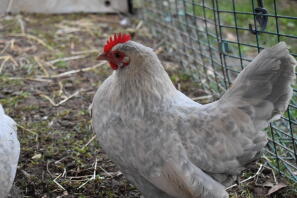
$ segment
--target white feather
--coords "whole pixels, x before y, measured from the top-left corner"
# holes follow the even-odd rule
[[[20,146],[19,142],[17,138],[17,129],[15,121],[7,115],[5,113],[1,104],[0,105],[0,197],[3,198],[7,197],[8,194],[12,186],[15,177],[20,151]]]

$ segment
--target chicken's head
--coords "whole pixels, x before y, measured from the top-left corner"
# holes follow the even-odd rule
[[[124,34],[119,34],[114,35],[109,38],[105,45],[103,49],[103,53],[98,56],[98,60],[107,60],[113,70],[115,70],[112,74],[116,80],[113,82],[118,82],[120,83],[115,83],[117,87],[121,86],[125,90],[129,91],[131,95],[131,90],[136,90],[137,93],[140,88],[144,92],[149,92],[154,95],[159,95],[156,97],[167,95],[172,93],[176,90],[169,77],[162,65],[159,59],[153,49],[145,46],[140,43],[131,40],[130,35]],[[145,96],[150,94],[144,93]]]
[[[97,60],[107,60],[109,63],[112,69],[116,70],[120,68],[122,68],[130,64],[130,58],[125,52],[115,49],[113,51],[113,49],[116,45],[125,43],[131,40],[131,39],[130,35],[126,34],[122,34],[120,33],[119,34],[115,34],[115,35],[110,37],[104,46],[104,52],[100,55],[98,56]]]
[[[147,58],[154,56],[154,59],[157,60],[157,58],[152,49],[141,44],[133,41],[131,41],[131,38],[129,34],[124,34],[118,33],[120,34],[115,34],[109,38],[104,46],[102,54],[98,56],[97,60],[107,60],[113,70],[120,70],[127,67],[127,66],[138,65],[142,64],[145,60]]]

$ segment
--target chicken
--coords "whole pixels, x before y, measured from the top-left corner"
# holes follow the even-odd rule
[[[205,105],[196,103],[175,88],[157,56],[152,49],[130,40],[129,35],[118,34],[109,39],[104,47],[104,51],[97,59],[102,60],[107,60],[114,71],[103,83],[97,91],[92,104],[92,120],[93,130],[97,135],[99,142],[111,160],[117,164],[127,179],[137,186],[145,198],[227,198],[228,194],[224,188],[230,185],[246,166],[261,156],[261,152],[267,143],[267,136],[263,129],[268,126],[268,123],[280,117],[281,113],[285,111],[292,95],[291,85],[295,79],[294,68],[297,61],[289,54],[286,44],[282,42],[271,48],[263,50],[238,76],[231,87],[218,101]]]
[[[4,198],[7,197],[12,186],[15,177],[20,151],[20,146],[19,142],[17,138],[17,131],[16,124],[13,119],[6,115],[1,104],[0,105],[0,198]]]

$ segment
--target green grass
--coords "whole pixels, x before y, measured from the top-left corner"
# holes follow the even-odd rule
[[[297,35],[297,19],[278,18],[278,22],[274,16],[269,17],[267,26],[265,30],[267,32],[278,33],[286,35]],[[249,24],[254,25],[254,17],[255,16],[243,13],[242,14],[238,13],[234,15],[233,13],[220,12],[219,16],[221,25],[232,26],[236,26],[242,28],[249,28]],[[247,30],[238,30],[238,38],[235,28],[231,28],[221,27],[223,39],[237,42],[237,40],[242,43],[257,45],[257,36],[251,33]],[[297,44],[296,39],[283,36],[272,35],[267,33],[258,34],[258,42],[261,47],[269,47],[279,42],[277,41],[286,41],[292,53],[297,53]],[[223,1],[217,1],[218,10],[228,11],[245,12],[253,13],[253,9],[252,0],[234,0],[234,6],[231,0],[225,0]],[[193,5],[190,1],[186,4],[188,12],[201,17],[205,17],[210,20],[214,21],[214,11],[208,8],[203,9],[203,0],[194,0],[197,5]],[[287,0],[285,1],[276,1],[276,9],[277,15],[288,16],[295,16],[297,2]],[[264,7],[268,10],[268,14],[275,15],[274,0],[264,0]],[[243,55],[252,53],[256,50],[250,47],[241,45],[240,50]],[[205,0],[205,5],[211,8],[215,7],[212,0]],[[231,45],[234,53],[238,53],[238,45]],[[215,28],[209,28],[209,31],[215,33]],[[254,8],[258,7],[257,1],[254,1]],[[279,27],[277,30],[277,22]],[[258,23],[256,27],[259,27]]]

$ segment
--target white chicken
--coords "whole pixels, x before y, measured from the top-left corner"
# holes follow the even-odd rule
[[[15,177],[20,151],[20,145],[17,136],[17,129],[16,124],[13,119],[12,119],[7,115],[5,113],[1,104],[0,105],[0,198],[4,198],[8,196],[9,193],[13,183]]]
[[[176,89],[153,50],[131,40],[129,35],[118,34],[109,39],[104,47],[104,51],[97,59],[102,60],[107,60],[114,71],[103,83],[99,88],[94,98],[92,106],[92,118],[93,128],[101,145],[110,158],[116,163],[127,178],[134,183],[146,198],[227,198],[226,186],[230,185],[246,166],[257,159],[260,155],[267,142],[267,136],[263,129],[268,126],[269,122],[280,117],[281,113],[285,111],[292,95],[291,85],[295,77],[294,70],[297,61],[289,54],[286,44],[282,42],[271,48],[263,50],[239,75],[231,87],[218,101],[205,105],[198,104]]]

